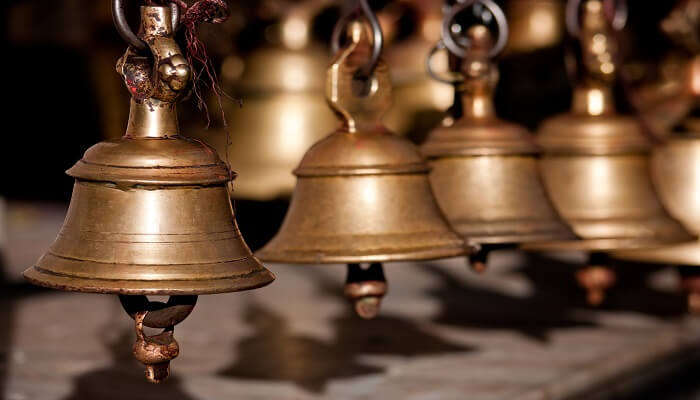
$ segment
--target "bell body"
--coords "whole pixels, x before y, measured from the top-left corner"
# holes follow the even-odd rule
[[[327,53],[319,48],[311,47],[299,50],[269,46],[255,51],[244,60],[244,71],[233,92],[243,100],[241,106],[233,102],[226,102],[226,113],[229,125],[228,139],[224,134],[218,135],[214,145],[222,156],[227,152],[232,168],[240,174],[233,197],[254,200],[268,200],[280,197],[289,197],[293,191],[295,180],[292,172],[307,149],[338,125],[337,119],[326,103],[323,92]],[[202,136],[209,143],[211,138]]]
[[[503,244],[555,239],[573,239],[574,235],[559,218],[547,196],[537,170],[537,149],[529,133],[524,129],[491,116],[487,118],[464,117],[452,126],[444,126],[434,131],[422,147],[423,154],[429,158],[431,167],[430,182],[440,207],[456,231],[472,242],[482,244]]]
[[[330,135],[310,149],[295,172],[298,180],[288,213],[278,234],[257,255],[265,261],[296,263],[355,263],[429,259],[456,256],[466,253],[464,243],[449,227],[433,198],[427,176],[428,168],[415,147],[408,141],[387,132],[352,133],[340,131]]]
[[[700,232],[700,203],[698,196],[700,189],[700,131],[697,124],[685,124],[686,132],[682,134],[675,134],[668,139],[667,143],[655,149],[652,156],[652,175],[662,201],[672,215],[681,221],[690,232],[697,236]],[[613,255],[618,258],[657,263],[695,266],[700,265],[700,242],[695,241],[646,251],[628,252],[617,252]]]
[[[173,105],[152,106],[132,100],[131,113],[127,134],[122,139],[99,143],[88,150],[80,161],[68,171],[75,181],[70,207],[64,224],[55,242],[33,267],[25,271],[25,277],[34,284],[58,289],[88,292],[128,294],[188,295],[227,292],[256,288],[270,283],[274,278],[251,253],[242,238],[233,216],[227,186],[232,177],[228,169],[211,148],[178,135]]]
[[[578,88],[574,101],[574,112],[552,118],[542,125],[537,141],[545,149],[540,165],[540,170],[548,193],[558,212],[583,241],[539,243],[535,247],[545,250],[579,250],[600,251],[657,247],[672,243],[678,243],[691,238],[682,226],[667,213],[658,199],[651,180],[648,154],[650,145],[634,118],[619,115],[611,111],[611,95],[607,89],[597,88]]]

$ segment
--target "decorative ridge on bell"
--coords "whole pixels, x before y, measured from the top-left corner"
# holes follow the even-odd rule
[[[173,36],[179,17],[179,6],[141,6],[141,27],[137,37],[126,24],[122,0],[113,0],[114,21],[119,31],[130,45],[116,67],[132,96],[130,115],[125,134],[121,139],[99,143],[88,150],[79,162],[67,171],[75,180],[71,202],[63,227],[49,249],[23,276],[33,284],[56,289],[83,292],[119,294],[124,309],[135,319],[137,339],[133,355],[146,366],[146,376],[149,381],[160,382],[169,377],[170,361],[179,355],[179,347],[173,336],[174,326],[186,318],[193,309],[198,295],[255,289],[271,283],[275,277],[253,255],[238,231],[230,200],[228,186],[235,176],[208,145],[180,136],[175,105],[190,89],[191,69]],[[167,303],[149,301],[145,295],[171,295]],[[144,334],[144,327],[165,329],[161,334],[150,336]]]
[[[475,1],[449,7],[443,22],[443,38],[432,51],[427,61],[428,69],[433,78],[454,84],[456,101],[445,117],[442,126],[432,131],[420,149],[428,159],[432,168],[430,175],[431,186],[440,206],[454,229],[480,250],[470,258],[471,267],[479,272],[485,270],[489,251],[531,241],[574,239],[576,235],[561,221],[547,197],[537,169],[539,149],[526,128],[498,119],[493,102],[493,95],[498,79],[498,69],[492,59],[505,47],[508,28],[501,10],[493,1]],[[494,40],[487,26],[478,24],[462,29],[465,33],[464,46],[452,38],[450,29],[457,17],[476,4],[484,6],[498,23],[498,40]],[[448,80],[432,70],[431,58],[442,49],[446,49],[458,67]]]
[[[333,37],[336,55],[327,73],[327,101],[342,121],[342,127],[317,143],[309,149],[296,170],[297,182],[288,213],[277,235],[256,254],[265,261],[301,264],[348,264],[348,276],[345,292],[360,316],[370,318],[377,314],[380,302],[387,289],[381,262],[431,259],[463,255],[469,250],[457,234],[452,231],[440,211],[431,192],[427,175],[429,168],[414,145],[407,140],[389,132],[380,121],[390,104],[391,88],[388,68],[381,59],[382,35],[377,19],[366,0],[350,0],[350,11],[337,23]],[[338,43],[343,32],[348,34],[347,47],[341,48]],[[369,26],[360,21],[359,12],[367,18]]]

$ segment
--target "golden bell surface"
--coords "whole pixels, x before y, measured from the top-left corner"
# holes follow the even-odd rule
[[[344,120],[344,126],[316,144],[308,151],[295,171],[297,182],[290,207],[280,231],[257,255],[265,261],[296,263],[358,263],[428,259],[463,255],[466,251],[463,241],[450,228],[442,215],[432,194],[428,179],[428,167],[415,146],[407,140],[386,130],[381,123],[381,118],[390,102],[390,85],[387,67],[381,60],[365,83],[353,78],[370,57],[367,33],[361,24],[353,22],[349,29],[351,44],[340,52],[328,71],[327,96],[330,104]]]
[[[393,103],[384,120],[389,129],[401,135],[406,135],[416,142],[422,142],[429,131],[439,124],[443,113],[453,102],[454,95],[452,87],[447,84],[430,79],[425,67],[425,58],[440,36],[441,18],[440,2],[404,1],[407,11],[413,10],[415,17],[415,26],[411,35],[388,46],[386,60],[391,69],[393,92]],[[447,58],[435,57],[441,65],[435,68],[446,69]]]
[[[459,85],[458,94],[461,98],[461,111],[456,122],[451,115],[443,120],[443,126],[433,131],[421,149],[431,164],[430,181],[439,205],[454,229],[470,242],[481,244],[506,244],[555,239],[575,239],[574,234],[559,218],[546,194],[537,169],[537,156],[539,150],[530,134],[523,127],[500,120],[495,114],[492,97],[498,73],[488,55],[492,43],[487,28],[478,24],[468,31],[471,47],[462,67],[463,82]]]
[[[295,179],[292,173],[298,162],[309,147],[337,126],[337,118],[327,106],[323,94],[325,72],[328,59],[327,50],[311,42],[311,27],[313,18],[326,2],[315,0],[302,2],[290,11],[278,26],[280,44],[268,44],[254,51],[243,59],[243,73],[233,85],[235,94],[243,100],[242,106],[228,101],[225,110],[229,120],[229,142],[227,147],[226,135],[218,135],[213,145],[223,156],[227,150],[232,169],[240,173],[233,197],[256,200],[268,200],[280,197],[289,197],[293,191]],[[210,141],[209,136],[201,138]]]
[[[34,284],[64,290],[132,295],[190,295],[237,291],[264,286],[275,278],[251,253],[242,238],[234,218],[227,187],[233,175],[212,149],[201,143],[180,136],[174,103],[185,94],[191,70],[172,36],[170,7],[142,7],[142,39],[148,44],[153,60],[139,55],[131,47],[119,62],[118,68],[132,94],[130,116],[125,135],[121,139],[99,143],[88,150],[80,161],[67,172],[75,181],[71,202],[64,224],[56,240],[34,266],[25,271],[24,276]]]
[[[510,53],[529,52],[556,45],[563,41],[565,30],[565,12],[564,1],[560,0],[508,0],[505,7],[505,13],[509,21],[510,39],[506,51]]]
[[[656,195],[649,172],[649,159],[650,143],[635,119],[617,114],[614,109],[610,84],[618,68],[613,62],[616,49],[601,1],[590,0],[585,3],[581,32],[584,66],[587,74],[575,88],[572,109],[570,113],[551,118],[542,124],[537,139],[538,143],[545,151],[540,163],[540,170],[548,193],[558,212],[582,240],[542,242],[524,245],[525,248],[539,250],[580,250],[597,251],[657,247],[665,244],[682,242],[691,238],[680,224],[667,214]]]

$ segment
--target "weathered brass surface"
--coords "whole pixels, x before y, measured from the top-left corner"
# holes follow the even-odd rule
[[[140,313],[135,316],[136,335],[137,339],[133,347],[133,354],[136,359],[145,365],[145,374],[148,381],[155,383],[160,383],[169,377],[170,373],[170,361],[176,358],[179,354],[179,346],[173,335],[173,329],[166,329],[161,333],[156,335],[148,336],[144,333],[144,326],[143,321],[147,313]]]
[[[671,243],[678,243],[691,238],[681,225],[667,214],[656,196],[649,172],[649,142],[635,119],[619,115],[615,112],[610,85],[618,69],[615,63],[616,44],[612,37],[611,28],[604,14],[602,1],[590,0],[584,3],[581,34],[583,78],[576,85],[571,112],[545,121],[541,127],[536,141],[544,148],[544,155],[539,165],[547,191],[557,210],[582,240],[541,242],[523,245],[526,249],[545,250],[579,250],[600,251],[657,247]]]
[[[425,60],[433,45],[440,38],[441,16],[441,2],[415,1],[402,1],[416,14],[416,22],[412,36],[391,44],[387,49],[386,60],[391,69],[393,89],[393,103],[384,120],[390,130],[401,135],[408,135],[420,143],[429,131],[440,123],[443,112],[453,103],[454,95],[452,86],[431,79],[426,71]],[[447,69],[447,57],[443,54],[439,55],[445,57],[436,57],[441,66],[435,66],[439,69]]]
[[[201,138],[214,146],[223,158],[228,150],[228,159],[232,168],[240,174],[233,194],[235,198],[265,200],[291,196],[295,181],[292,171],[308,148],[337,126],[337,119],[327,106],[323,95],[324,77],[328,59],[328,51],[312,40],[312,20],[329,1],[317,0],[306,0],[291,8],[277,27],[279,43],[275,44],[270,43],[254,51],[239,62],[233,62],[234,56],[224,63],[224,68],[239,68],[242,61],[243,72],[239,79],[232,83],[232,92],[243,101],[242,107],[234,102],[224,102],[225,111],[228,118],[229,144],[225,132],[199,133]],[[234,74],[224,71],[223,76]]]
[[[380,62],[367,82],[352,77],[369,60],[370,46],[365,27],[355,21],[349,26],[350,45],[339,53],[328,70],[327,81],[327,99],[343,121],[343,127],[317,143],[306,153],[295,173],[298,179],[289,211],[279,232],[257,255],[265,261],[295,263],[357,263],[428,259],[463,255],[466,250],[463,242],[449,227],[433,197],[428,180],[428,167],[413,144],[385,129],[380,121],[391,100],[389,76],[386,64]]]
[[[565,31],[565,2],[561,0],[510,0],[506,2],[505,12],[509,22],[510,36],[506,51],[510,53],[531,52],[539,49],[557,45],[563,40]]]
[[[556,239],[575,239],[574,234],[559,218],[546,194],[537,169],[536,155],[540,152],[526,128],[500,120],[495,113],[493,103],[493,93],[498,77],[497,67],[491,62],[488,55],[492,41],[486,27],[477,24],[468,31],[471,47],[467,58],[462,63],[462,74],[465,80],[458,87],[462,108],[457,120],[451,115],[444,119],[442,126],[433,131],[421,149],[431,163],[430,182],[440,207],[455,230],[471,243],[482,245],[516,243]]]
[[[190,74],[189,67],[173,38],[169,7],[142,7],[142,37],[149,45],[154,60],[138,56],[130,49],[120,61],[118,68],[132,94],[130,117],[125,136],[118,140],[99,143],[88,150],[80,161],[67,172],[75,181],[71,203],[65,222],[55,242],[33,267],[25,271],[25,277],[34,284],[65,290],[102,293],[187,295],[226,292],[256,288],[270,283],[274,278],[251,253],[241,237],[233,216],[227,186],[233,175],[212,149],[201,143],[179,135],[174,103],[185,94]]]

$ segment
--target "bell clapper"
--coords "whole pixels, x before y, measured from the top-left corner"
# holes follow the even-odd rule
[[[469,265],[472,270],[473,271],[479,274],[481,274],[485,272],[488,266],[488,258],[491,248],[485,245],[483,246],[477,246],[478,250],[469,256],[468,259]]]
[[[678,270],[680,275],[680,288],[687,296],[687,302],[688,312],[694,315],[700,315],[700,269],[696,266],[687,266],[678,266]]]
[[[120,295],[119,299],[123,308],[135,321],[136,341],[133,347],[133,356],[146,366],[145,374],[148,381],[154,383],[160,383],[167,379],[170,373],[170,361],[176,358],[179,354],[179,346],[174,337],[174,326],[186,319],[196,306],[197,296],[171,296],[166,303],[153,301],[142,295]],[[164,330],[159,334],[148,336],[144,333],[144,326]]]
[[[345,296],[352,302],[357,315],[364,319],[370,319],[374,318],[378,315],[382,299],[386,295],[388,288],[384,274],[382,263],[371,263],[366,268],[359,264],[348,264],[347,269],[348,273],[344,290]]]
[[[605,299],[605,292],[615,284],[616,280],[616,272],[610,267],[609,260],[606,254],[596,252],[591,254],[588,265],[580,269],[576,273],[576,278],[580,286],[584,288],[587,292],[587,301],[590,306],[598,306],[602,304]]]

